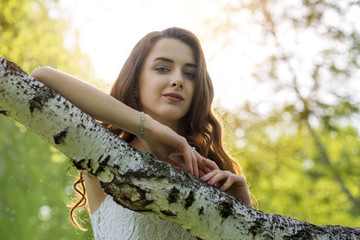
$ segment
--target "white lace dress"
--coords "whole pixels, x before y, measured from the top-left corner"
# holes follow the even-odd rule
[[[125,208],[115,203],[109,194],[104,201],[96,211],[91,215],[91,219],[95,240],[178,240],[189,240],[187,239],[196,240],[190,234],[175,224],[174,223],[163,220],[156,216],[148,214],[147,215],[135,212]]]

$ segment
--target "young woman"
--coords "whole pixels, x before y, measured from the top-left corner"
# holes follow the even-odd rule
[[[170,28],[163,31],[149,33],[137,43],[123,67],[110,92],[110,96],[98,89],[69,75],[50,68],[40,68],[34,71],[33,76],[58,92],[92,117],[103,122],[105,126],[134,147],[140,151],[152,153],[160,160],[182,167],[201,180],[230,194],[242,200],[245,205],[251,207],[249,192],[246,183],[239,166],[226,152],[223,146],[221,126],[212,111],[211,106],[214,94],[211,80],[207,70],[204,55],[199,41],[194,34],[184,29],[176,28]],[[111,197],[105,194],[96,178],[82,175],[75,185],[85,182],[87,191],[76,205],[83,205],[88,202],[95,239],[194,239],[190,234],[174,224],[163,220],[155,216],[140,214],[121,207],[113,202]]]

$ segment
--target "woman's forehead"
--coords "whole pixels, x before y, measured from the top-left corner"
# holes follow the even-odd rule
[[[193,51],[191,47],[185,43],[177,39],[165,38],[158,40],[154,45],[148,55],[147,60],[152,62],[162,58],[169,59],[175,62],[186,64],[196,65],[196,62]]]

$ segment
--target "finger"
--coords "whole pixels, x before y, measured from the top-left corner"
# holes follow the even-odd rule
[[[191,147],[192,160],[193,158],[192,162],[193,166],[194,176],[197,178],[199,178],[198,159],[197,161],[196,151],[192,148]]]
[[[220,188],[220,190],[225,191],[231,187],[236,181],[236,180],[240,180],[237,178],[239,177],[234,174],[230,174],[232,175],[229,175],[226,181]]]
[[[183,158],[184,156],[186,170],[192,175],[194,175],[193,166],[192,162],[191,151],[189,150],[187,142],[185,138],[183,138],[180,144],[179,150],[180,148],[182,153],[183,153]]]
[[[185,161],[185,166],[187,171],[192,175],[194,175],[193,167],[191,158],[190,153],[188,153],[184,155]]]
[[[215,162],[207,158],[203,158],[202,160],[203,164],[205,167],[206,168],[208,168],[212,170],[220,170],[220,169]]]
[[[220,172],[221,171],[216,170],[214,171],[212,171],[206,174],[199,179],[202,180],[204,182],[210,183],[209,182],[214,176]],[[210,184],[212,183],[211,181]]]
[[[212,171],[204,162],[204,157],[201,156],[198,152],[194,151],[196,157],[197,165],[198,170],[201,171],[205,174],[211,171]]]
[[[220,181],[226,179],[228,177],[228,173],[227,173],[223,171],[217,171],[217,173],[211,177],[212,178],[208,181],[207,182],[209,185],[214,186],[217,184],[220,184]]]
[[[205,157],[204,159],[200,154],[196,153],[197,157],[198,165],[199,169],[206,174],[207,173],[211,171],[213,170],[209,168],[205,162],[205,159],[204,161]]]
[[[201,156],[199,153],[195,152],[196,156],[197,156],[198,166],[202,171],[206,173],[210,172],[214,170],[219,170],[219,169],[216,164],[216,163]]]

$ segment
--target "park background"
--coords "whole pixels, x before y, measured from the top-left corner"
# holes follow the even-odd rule
[[[275,213],[320,225],[340,225],[360,228],[360,117],[359,112],[360,108],[360,24],[356,20],[360,13],[360,2],[353,0],[298,0],[294,1],[276,0],[207,0],[191,1],[139,0],[135,1],[89,0],[0,0],[0,56],[16,63],[29,73],[40,66],[51,66],[81,78],[107,91],[135,43],[147,32],[174,26],[186,28],[196,33],[201,40],[215,88],[215,110],[224,121],[225,139],[228,151],[241,163],[251,190],[258,202],[258,209],[268,213]],[[83,226],[89,229],[86,233],[78,230],[70,223],[68,205],[75,196],[71,186],[77,174],[67,158],[20,124],[0,115],[0,239],[93,239],[87,211],[82,211]]]

